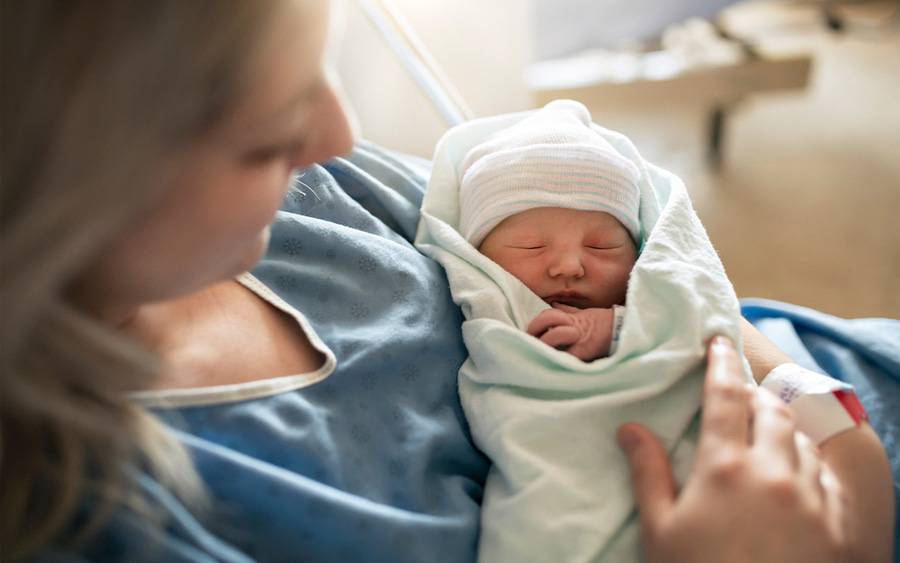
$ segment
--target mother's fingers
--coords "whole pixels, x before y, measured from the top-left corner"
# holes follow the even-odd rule
[[[795,436],[796,426],[791,412],[785,403],[766,389],[759,388],[754,397],[754,409],[753,420],[754,450],[765,453],[769,464],[781,465],[781,467],[770,467],[774,470],[793,471],[800,463]]]
[[[645,533],[651,532],[671,509],[676,499],[676,484],[666,450],[660,441],[647,429],[637,424],[625,424],[618,429],[617,440],[625,452],[630,469],[633,491],[639,511],[640,520]]]
[[[824,513],[827,515],[828,525],[833,535],[840,540],[850,526],[848,526],[846,521],[847,515],[846,511],[847,509],[842,484],[827,465],[823,464],[820,469],[819,479],[824,495],[823,501],[824,507]]]
[[[826,493],[822,480],[822,474],[823,466],[818,447],[813,443],[811,439],[801,432],[794,432],[794,438],[797,450],[799,465],[799,470],[801,477],[816,491],[818,498],[824,500]]]
[[[718,336],[713,339],[708,350],[708,363],[705,382],[700,442],[698,446],[699,450],[716,449],[725,443],[746,446],[749,440],[749,421],[751,410],[752,391],[743,377],[738,354],[730,340],[724,337]]]

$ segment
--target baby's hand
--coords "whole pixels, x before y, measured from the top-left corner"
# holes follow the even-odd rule
[[[541,312],[529,325],[527,329],[528,333],[539,338],[543,342],[555,348],[566,351],[584,361],[589,361],[608,355],[611,342],[614,316],[612,308],[596,308],[580,309],[562,304],[554,304],[552,308]]]

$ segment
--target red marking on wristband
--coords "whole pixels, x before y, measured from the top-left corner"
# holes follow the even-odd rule
[[[857,426],[863,420],[868,420],[868,415],[854,391],[841,389],[832,392],[837,399],[854,421]]]

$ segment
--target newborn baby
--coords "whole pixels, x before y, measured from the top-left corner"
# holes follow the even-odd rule
[[[614,353],[623,317],[628,277],[637,257],[639,189],[637,183],[639,175],[635,165],[615,151],[607,141],[589,128],[590,119],[583,105],[561,99],[475,147],[464,158],[460,188],[460,232],[467,240],[553,307],[536,316],[527,331],[549,345],[567,351],[585,362]]]
[[[615,439],[615,431],[624,422],[641,422],[659,436],[674,461],[674,475],[681,480],[689,469],[702,388],[706,343],[713,334],[724,334],[739,342],[739,306],[731,284],[691,204],[683,183],[674,175],[644,160],[627,138],[593,123],[586,107],[571,100],[557,100],[536,111],[473,120],[448,131],[435,149],[434,166],[423,204],[416,245],[445,268],[453,296],[466,318],[461,329],[469,356],[459,370],[459,396],[474,442],[493,462],[484,490],[478,552],[479,561],[543,562],[547,561],[636,562],[640,560],[638,529],[627,466]]]

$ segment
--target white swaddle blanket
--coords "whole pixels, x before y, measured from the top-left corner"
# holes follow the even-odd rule
[[[676,176],[646,162],[626,137],[593,124],[595,130],[640,169],[640,218],[643,247],[629,279],[626,313],[619,346],[612,356],[587,363],[544,344],[524,331],[529,322],[548,305],[511,274],[477,251],[458,233],[460,163],[469,150],[488,136],[521,120],[531,111],[471,121],[448,131],[438,144],[416,240],[417,246],[445,267],[454,299],[464,312],[463,334],[470,356],[459,371],[459,394],[476,444],[493,460],[483,501],[479,560],[493,562],[638,561],[639,555],[636,515],[626,460],[615,442],[615,431],[622,423],[636,421],[648,426],[663,440],[673,457],[677,477],[683,480],[692,454],[701,394],[706,342],[715,334],[725,334],[740,344],[738,301],[721,263],[691,205],[683,183]]]

